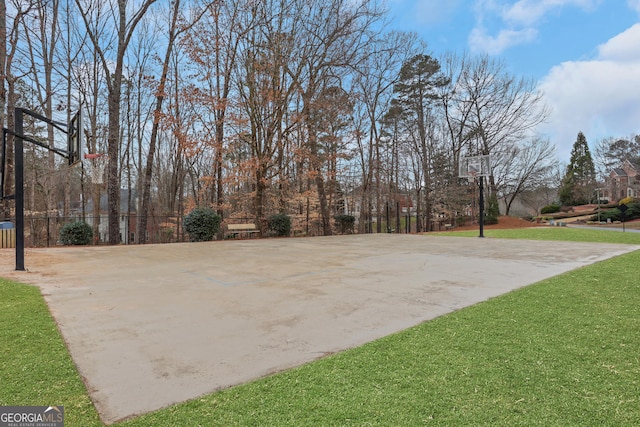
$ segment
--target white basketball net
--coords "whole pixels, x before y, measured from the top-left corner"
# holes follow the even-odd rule
[[[97,184],[102,184],[104,181],[104,173],[106,169],[108,162],[109,156],[105,154],[94,154],[89,157],[85,156],[83,160],[83,167],[86,173],[90,178],[92,183]]]

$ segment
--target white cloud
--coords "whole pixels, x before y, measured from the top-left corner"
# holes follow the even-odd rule
[[[640,0],[627,0],[627,3],[630,9],[634,10],[640,14]]]
[[[540,88],[544,92],[546,101],[552,110],[550,121],[543,127],[556,145],[561,159],[566,160],[578,132],[583,131],[592,148],[601,138],[626,136],[640,133],[640,85],[640,24],[636,24],[624,32],[612,38],[598,48],[598,55],[594,60],[565,62],[553,68],[541,83]]]
[[[601,0],[519,0],[510,7],[506,7],[502,18],[507,22],[517,25],[531,26],[537,24],[544,16],[553,11],[566,6],[575,6],[587,10],[596,6]]]
[[[587,10],[594,8],[604,0],[519,0],[513,3],[496,0],[476,0],[474,8],[476,15],[476,27],[470,32],[469,41],[471,50],[497,55],[511,47],[532,42],[537,38],[538,32],[536,27],[548,14],[567,6],[572,6]],[[495,36],[488,33],[486,29],[486,20],[497,20],[501,27]],[[640,2],[640,0],[627,0],[629,1]]]
[[[640,61],[640,49],[639,45],[640,41],[640,24],[636,24],[598,47],[599,56],[601,59],[605,59],[623,62],[635,62]]]
[[[449,21],[453,16],[459,5],[459,0],[449,0],[445,1],[439,0],[422,0],[416,2],[414,11],[416,20],[421,23],[426,24],[440,23]]]
[[[469,38],[469,44],[472,51],[478,51],[487,53],[491,55],[498,55],[510,47],[529,42],[533,40],[537,37],[537,30],[531,28],[527,28],[519,30],[501,30],[497,36],[490,36],[483,27],[476,27],[471,31]]]

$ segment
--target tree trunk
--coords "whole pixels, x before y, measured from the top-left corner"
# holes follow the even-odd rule
[[[116,70],[112,77],[113,81],[111,90],[108,96],[108,129],[107,152],[109,157],[107,169],[108,169],[107,187],[108,207],[108,232],[109,244],[116,245],[120,243],[120,227],[119,223],[120,205],[120,186],[118,168],[118,164],[120,144],[120,108],[122,73],[122,64],[116,67]]]
[[[149,211],[150,201],[150,193],[153,170],[154,159],[156,151],[159,127],[163,104],[165,97],[165,91],[167,80],[169,65],[176,35],[176,24],[180,5],[180,1],[176,0],[173,4],[174,8],[168,43],[163,64],[162,72],[156,94],[156,105],[154,110],[153,119],[145,170],[143,181],[143,191],[141,207],[139,215],[138,234],[140,244],[145,244],[147,240],[147,219]]]
[[[93,45],[94,50],[98,55],[102,69],[107,78],[108,95],[107,99],[108,109],[108,124],[107,153],[109,157],[107,170],[108,174],[107,182],[109,243],[113,245],[119,244],[121,239],[119,222],[120,204],[119,156],[120,152],[120,106],[123,75],[124,57],[129,43],[138,24],[142,19],[150,7],[156,0],[144,0],[134,12],[132,17],[127,17],[127,12],[131,11],[127,0],[117,0],[117,17],[115,17],[117,28],[117,46],[115,59],[108,61],[100,41],[100,35],[96,33],[92,27],[90,10],[84,10],[81,0],[76,0],[75,3],[80,10],[80,14],[85,24],[87,34]],[[112,64],[114,71],[110,72]]]
[[[313,126],[309,126],[309,138],[311,158],[311,165],[315,175],[315,180],[320,206],[322,225],[323,231],[323,235],[328,236],[332,235],[332,230],[330,220],[330,213],[328,205],[321,165],[318,156],[317,138],[313,133]]]
[[[263,225],[264,213],[264,200],[266,188],[265,178],[266,172],[264,165],[260,163],[257,165],[255,173],[256,190],[255,201],[255,214],[258,227],[261,235],[265,235],[264,224]]]

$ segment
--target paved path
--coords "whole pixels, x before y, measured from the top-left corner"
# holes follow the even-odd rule
[[[640,232],[640,229],[633,228],[627,227],[623,228],[622,225],[618,226],[612,226],[604,225],[600,226],[596,225],[584,225],[572,223],[568,223],[567,226],[571,228],[596,229],[595,230],[611,231],[626,232],[636,233]]]
[[[269,239],[161,245],[71,248],[28,252],[25,261],[28,271],[8,273],[6,265],[1,275],[39,284],[103,421],[108,423],[160,408],[314,360],[326,354],[350,348],[537,281],[584,265],[640,248],[636,246],[383,234],[287,239]]]

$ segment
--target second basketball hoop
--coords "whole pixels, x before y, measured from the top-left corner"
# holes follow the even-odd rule
[[[478,156],[474,156],[464,157],[460,159],[459,168],[459,178],[468,178],[471,183],[476,177],[489,177],[491,174],[491,160],[489,155],[480,155]]]
[[[86,173],[94,184],[102,184],[104,181],[104,176],[106,168],[108,163],[109,157],[106,153],[90,153],[84,155],[83,163],[83,167]]]

